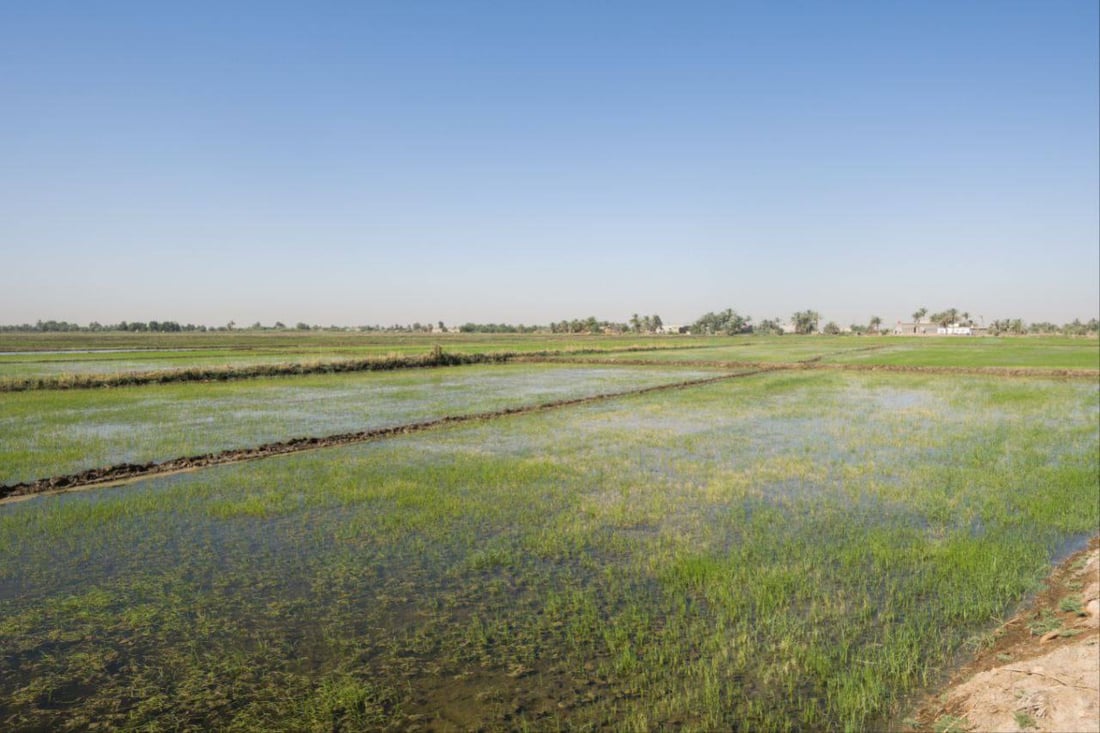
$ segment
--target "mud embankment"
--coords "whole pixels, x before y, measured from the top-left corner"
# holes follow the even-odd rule
[[[225,450],[206,454],[176,458],[161,462],[123,463],[107,467],[91,469],[77,473],[0,486],[0,502],[44,493],[68,491],[211,466],[238,462],[322,448],[346,445],[427,431],[449,425],[490,420],[506,416],[526,414],[656,392],[682,389],[759,374],[769,369],[749,371],[659,385],[636,389],[461,415],[445,416],[425,421],[319,437],[302,437],[264,444],[257,447]]]

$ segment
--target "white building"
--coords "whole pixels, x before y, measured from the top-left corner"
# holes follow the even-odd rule
[[[899,320],[893,331],[894,335],[947,335],[974,336],[980,329],[969,325],[965,326],[955,323],[945,326],[941,326],[932,322],[903,322]]]

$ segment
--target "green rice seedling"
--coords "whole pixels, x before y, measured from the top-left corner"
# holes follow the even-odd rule
[[[976,377],[789,372],[458,426],[376,442],[227,466],[85,493],[39,498],[0,507],[0,716],[16,728],[55,727],[61,715],[48,699],[49,690],[65,693],[67,720],[97,721],[113,727],[309,728],[427,726],[442,714],[457,727],[589,729],[630,725],[698,730],[880,729],[967,650],[967,640],[992,633],[1061,555],[1095,530],[1097,387],[1079,382],[1021,382],[1012,390],[1042,390],[1043,400],[1003,399],[1005,385]],[[1077,511],[1047,507],[1052,497]]]
[[[885,337],[878,342],[884,348],[846,351],[825,358],[830,362],[933,367],[968,367],[1100,369],[1100,340],[1062,337],[1024,338],[927,338]]]
[[[248,383],[172,384],[101,391],[0,394],[0,484],[9,484],[121,463],[142,463],[249,447],[304,436],[323,436],[417,422],[445,416],[475,413],[671,383],[713,375],[709,372],[643,368],[529,364],[494,367],[458,367],[445,371],[313,376],[299,378],[254,380]]]
[[[238,332],[205,336],[178,333],[177,338],[133,338],[105,333],[85,335],[74,339],[41,339],[32,334],[0,335],[0,353],[0,391],[35,389],[66,389],[212,379],[218,380],[292,374],[357,371],[465,363],[497,363],[521,356],[566,357],[623,353],[645,353],[673,348],[686,352],[722,341],[714,339],[645,338],[639,341],[618,338],[529,335],[514,337],[448,334],[446,338],[392,334],[308,335],[256,338]]]

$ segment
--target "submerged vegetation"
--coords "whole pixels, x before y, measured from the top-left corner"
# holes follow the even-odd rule
[[[1037,585],[1052,561],[1096,533],[1100,403],[1096,380],[993,379],[962,375],[783,370],[671,392],[654,393],[160,478],[123,486],[0,505],[0,726],[11,730],[107,728],[285,730],[567,728],[788,730],[881,728]],[[411,384],[429,376],[424,372],[356,377],[404,379],[410,405],[426,397]],[[507,368],[546,380],[553,368],[526,366],[485,368],[486,387]],[[206,389],[215,385],[179,385],[136,389]],[[624,370],[617,379],[636,380],[645,372]]]
[[[214,384],[201,389],[177,385],[127,390],[120,393],[84,392],[36,392],[10,397],[8,414],[0,420],[0,498],[33,493],[375,439],[521,412],[566,407],[581,403],[732,378],[750,372],[674,371],[651,366],[642,368],[586,367],[557,364],[505,366],[491,370],[471,366],[434,375],[402,374],[315,377],[296,381],[270,380],[247,384]]]
[[[82,389],[193,382],[227,381],[263,377],[389,371],[408,369],[483,364],[501,364],[521,359],[544,357],[565,357],[603,353],[604,348],[522,352],[506,351],[463,353],[447,352],[436,344],[429,353],[379,356],[363,358],[338,358],[298,362],[227,364],[219,366],[184,366],[167,369],[117,371],[111,374],[81,372],[27,377],[0,377],[0,391],[15,392],[37,390]],[[613,351],[617,353],[630,353],[663,348],[658,346],[625,346]]]

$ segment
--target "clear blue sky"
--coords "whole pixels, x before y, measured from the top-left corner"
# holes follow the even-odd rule
[[[957,307],[974,315],[1063,321],[1100,312],[1100,21],[1096,0],[1012,2],[476,2],[61,2],[15,0],[0,5],[0,323],[148,319],[215,324],[286,321],[331,324],[491,321],[542,323],[576,316],[625,321],[633,313],[658,313],[670,324],[729,307],[760,320],[811,308],[842,324],[906,318],[917,308]]]

